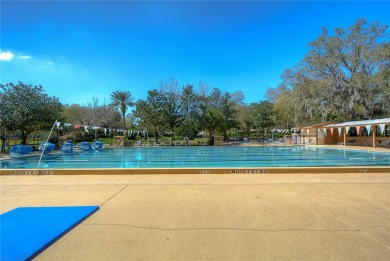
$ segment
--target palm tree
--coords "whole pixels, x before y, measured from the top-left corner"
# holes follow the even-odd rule
[[[116,91],[111,94],[111,101],[112,101],[110,105],[115,108],[120,110],[121,114],[122,112],[123,122],[123,130],[125,130],[125,119],[127,108],[128,107],[134,106],[133,100],[135,99],[132,96],[131,92],[127,91]]]

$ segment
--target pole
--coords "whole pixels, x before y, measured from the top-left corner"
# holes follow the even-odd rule
[[[343,139],[344,141],[343,143],[345,148],[346,144],[346,127],[344,127]]]
[[[56,120],[53,125],[49,134],[46,141],[46,145],[44,147],[44,149],[43,149],[38,162],[37,167],[37,174],[39,174],[39,166],[44,152],[48,142],[50,138],[52,132],[57,123],[57,120]]]

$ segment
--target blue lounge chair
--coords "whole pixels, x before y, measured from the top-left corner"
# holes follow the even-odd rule
[[[63,142],[65,143],[61,146],[61,150],[62,152],[70,154],[73,153],[73,149],[74,145],[72,142]]]
[[[104,146],[103,142],[97,141],[95,141],[93,145],[93,149],[98,150],[102,150],[103,148],[103,144]]]
[[[90,152],[92,151],[92,147],[90,143],[91,142],[81,142],[79,146],[80,153],[81,152]]]
[[[27,156],[33,151],[33,147],[29,145],[15,145],[11,147],[10,152],[10,157],[13,158],[23,158]]]
[[[55,144],[48,142],[44,142],[39,145],[38,150],[44,153],[45,154],[46,154],[53,151],[55,148]]]

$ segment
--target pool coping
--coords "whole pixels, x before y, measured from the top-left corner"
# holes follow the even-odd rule
[[[212,174],[284,174],[327,173],[327,174],[350,173],[390,173],[390,166],[341,166],[339,167],[268,167],[248,168],[244,167],[230,168],[135,168],[137,169],[131,168],[115,169],[111,168],[101,169],[103,168],[95,169],[91,168],[85,169],[0,169],[0,176],[11,175],[16,176],[23,175],[151,175],[174,174],[182,175],[189,174],[199,174],[203,175]]]

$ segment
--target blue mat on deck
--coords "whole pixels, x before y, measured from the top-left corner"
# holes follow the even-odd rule
[[[72,206],[70,207],[24,207],[16,208],[0,215],[0,243],[1,247],[0,258],[1,261],[16,260],[29,260],[35,257],[50,245],[73,228],[99,209],[99,206]]]

